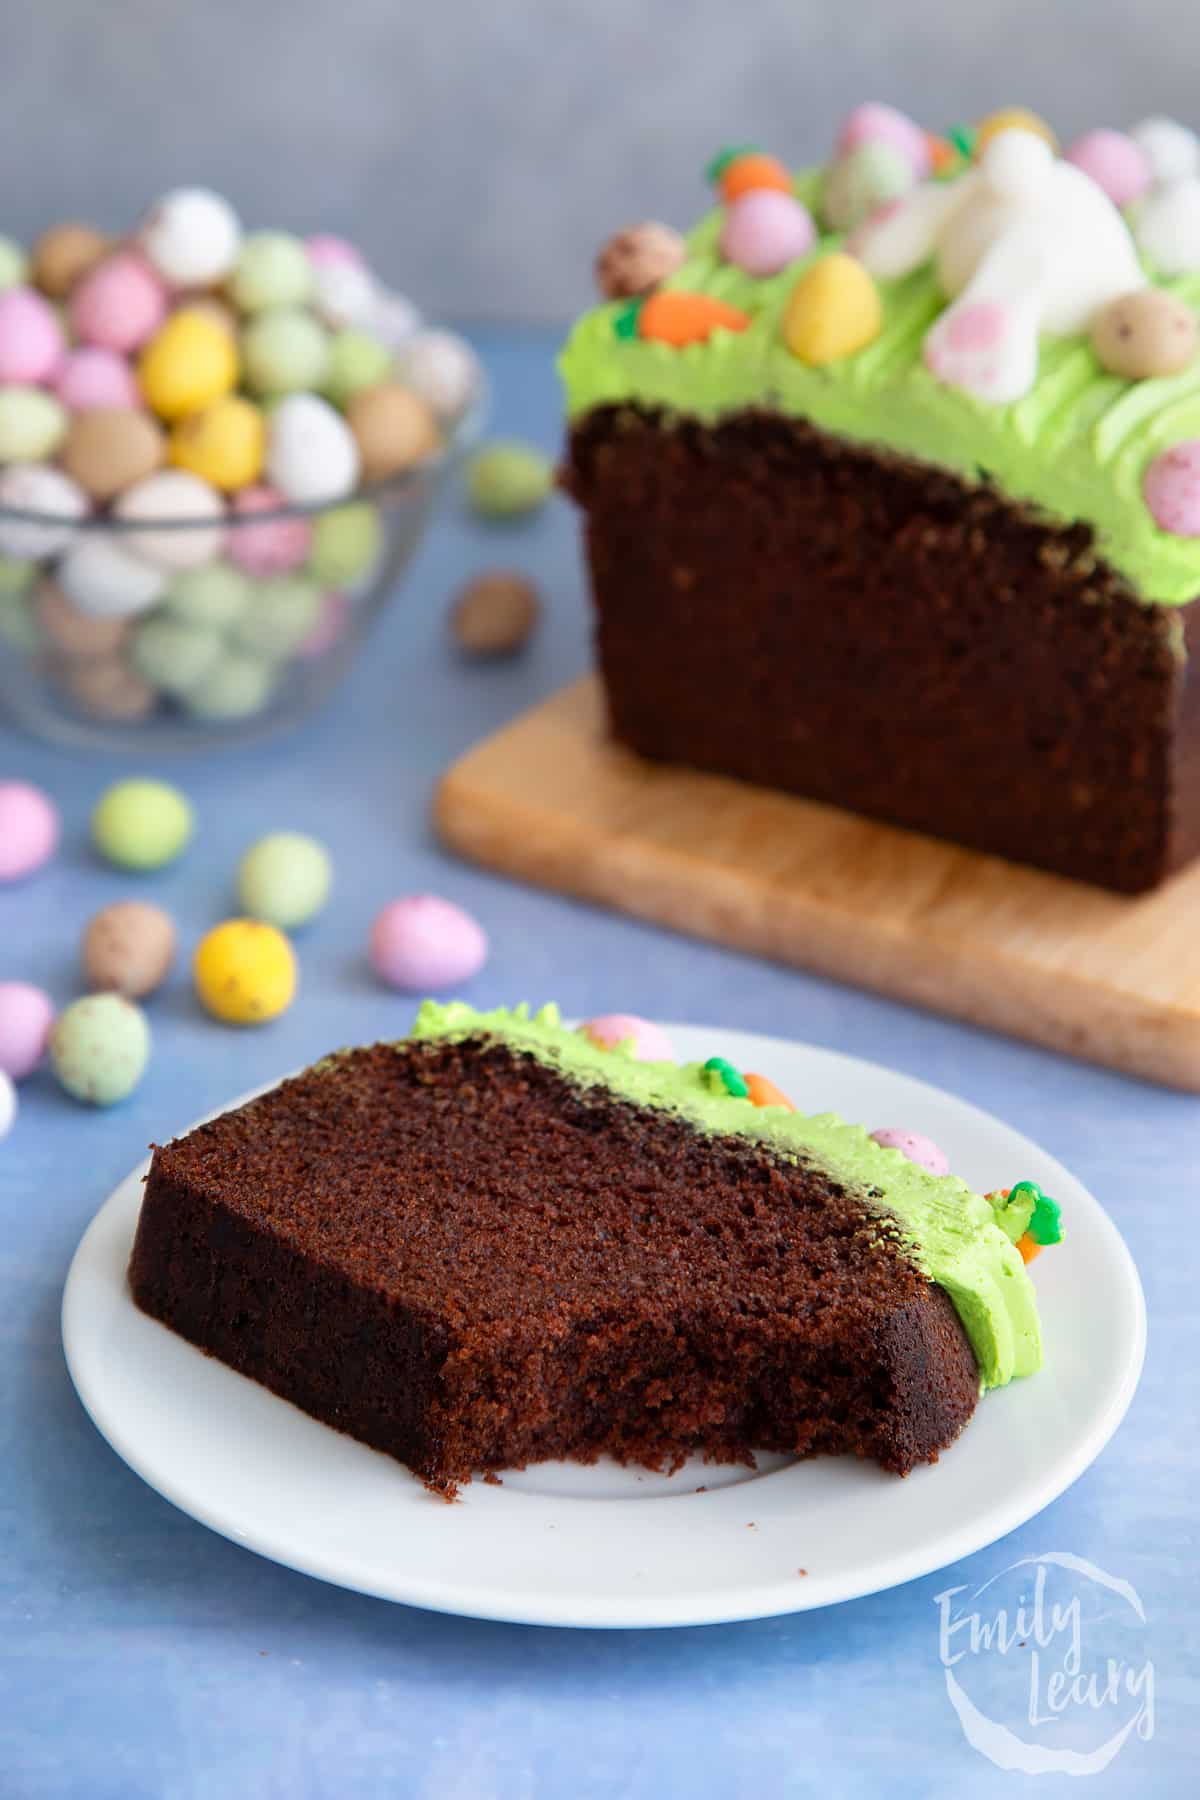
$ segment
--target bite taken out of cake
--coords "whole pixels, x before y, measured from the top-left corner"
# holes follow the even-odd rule
[[[715,1056],[703,1065],[640,1061],[637,1029],[622,1041],[563,1028],[554,1007],[485,1013],[425,1003],[407,1040],[339,1053],[266,1095],[154,1151],[128,1274],[135,1303],[192,1342],[325,1422],[398,1459],[446,1495],[473,1475],[559,1458],[617,1460],[669,1471],[693,1453],[728,1462],[762,1452],[857,1454],[899,1474],[937,1458],[964,1428],[984,1390],[1037,1371],[1041,1329],[1026,1260],[1059,1235],[1057,1208],[1028,1181],[985,1198],[948,1173],[928,1140],[801,1114],[769,1081]]]
[[[626,228],[597,262],[604,301],[579,320],[561,356],[570,432],[565,482],[582,510],[595,606],[598,656],[614,737],[643,755],[772,786],[1121,892],[1149,891],[1200,851],[1200,141],[1169,121],[1088,133],[1061,152],[1044,122],[1016,108],[941,135],[887,107],[868,103],[849,116],[826,165],[795,173],[753,148],[724,150],[708,169],[717,204],[684,239],[655,226]]]

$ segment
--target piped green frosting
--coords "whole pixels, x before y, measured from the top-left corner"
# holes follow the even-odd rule
[[[972,482],[985,475],[1008,496],[1062,522],[1087,521],[1095,530],[1098,554],[1128,578],[1142,599],[1178,605],[1200,594],[1200,538],[1176,537],[1158,528],[1142,497],[1146,467],[1163,449],[1200,434],[1200,358],[1179,375],[1133,382],[1105,373],[1086,338],[1041,339],[1037,383],[1021,400],[999,407],[936,380],[921,360],[924,334],[946,303],[930,265],[898,281],[878,281],[884,312],[883,332],[870,345],[837,363],[810,367],[788,351],[781,330],[782,313],[799,276],[812,261],[842,244],[838,235],[824,234],[811,253],[772,278],[754,278],[721,259],[717,249],[723,215],[717,210],[701,221],[689,235],[687,260],[664,285],[710,294],[748,311],[753,321],[744,332],[716,331],[708,341],[680,349],[613,330],[624,303],[599,305],[580,318],[559,358],[570,417],[609,403],[632,402],[710,421],[755,406],[805,418],[824,430],[941,466]],[[1156,283],[1200,309],[1200,274]],[[815,213],[822,172],[813,170],[796,178],[795,192]]]
[[[1016,1246],[999,1224],[989,1202],[954,1176],[934,1177],[895,1150],[877,1145],[863,1126],[849,1124],[832,1114],[807,1116],[778,1107],[760,1107],[730,1092],[720,1074],[703,1065],[637,1061],[628,1053],[599,1048],[581,1033],[563,1029],[557,1007],[549,1006],[532,1015],[526,1007],[480,1013],[463,1004],[424,1003],[410,1035],[417,1040],[458,1040],[479,1035],[495,1038],[553,1068],[578,1085],[604,1088],[636,1104],[674,1113],[702,1132],[745,1136],[794,1161],[811,1161],[893,1221],[914,1263],[949,1295],[972,1345],[985,1389],[1035,1372],[1041,1364],[1041,1338],[1034,1289]]]

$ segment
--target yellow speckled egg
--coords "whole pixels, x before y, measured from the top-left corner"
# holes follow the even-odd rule
[[[171,421],[205,408],[235,388],[239,371],[236,345],[227,330],[206,311],[184,308],[171,315],[142,351],[138,367],[139,382],[148,405],[162,417]]]
[[[807,364],[820,365],[840,360],[865,347],[878,336],[882,326],[882,305],[875,283],[866,269],[852,256],[839,252],[821,258],[799,279],[786,308],[783,324],[785,340],[790,351]]]
[[[284,1012],[294,997],[297,976],[295,958],[287,937],[275,927],[259,920],[232,919],[214,928],[201,941],[194,956],[193,973],[197,994],[208,1011],[222,1021],[235,1024],[264,1023]]]
[[[168,460],[226,492],[255,484],[263,468],[266,451],[266,427],[263,412],[245,397],[229,394],[201,410],[178,420],[171,431]]]
[[[1052,128],[1036,114],[1022,107],[1009,107],[993,111],[976,124],[973,154],[976,160],[980,157],[988,142],[1003,131],[1012,130],[1023,130],[1041,137],[1057,153],[1058,141]]]

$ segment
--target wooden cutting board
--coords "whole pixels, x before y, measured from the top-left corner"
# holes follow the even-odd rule
[[[592,676],[560,692],[466,754],[442,777],[435,799],[435,821],[445,844],[470,859],[536,885],[605,904],[662,925],[819,972],[1173,1086],[1200,1092],[1200,862],[1146,899],[1118,897],[774,791],[641,760],[607,739],[599,681]]]

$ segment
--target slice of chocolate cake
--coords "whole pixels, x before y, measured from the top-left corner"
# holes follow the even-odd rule
[[[484,1013],[426,1004],[407,1041],[340,1053],[264,1097],[155,1150],[128,1274],[136,1304],[190,1340],[324,1421],[396,1457],[444,1492],[474,1474],[565,1456],[670,1468],[695,1451],[717,1460],[747,1459],[756,1450],[856,1453],[900,1474],[938,1456],[971,1417],[981,1389],[1036,1370],[1041,1348],[1034,1293],[1015,1243],[1033,1201],[988,1202],[952,1176],[937,1177],[833,1116],[805,1118],[781,1104],[756,1105],[731,1066],[644,1063],[561,1028],[555,1010]]]

